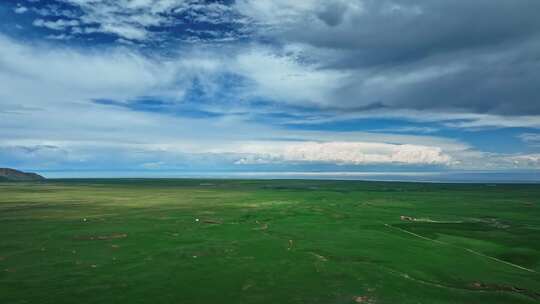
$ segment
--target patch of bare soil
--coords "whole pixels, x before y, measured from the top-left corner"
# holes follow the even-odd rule
[[[375,301],[374,299],[367,296],[356,296],[352,298],[355,303],[370,304],[375,303]]]
[[[290,251],[292,248],[293,250],[294,245],[294,241],[293,240],[289,240],[288,242],[288,246],[287,250]]]
[[[415,218],[407,216],[401,215],[400,218],[400,220],[405,221],[414,221],[415,219]]]
[[[121,239],[126,238],[129,236],[125,233],[117,233],[109,235],[87,236],[79,236],[75,237],[75,239],[80,240],[102,240]]]
[[[416,218],[414,217],[401,215],[400,218],[400,220],[405,221],[422,222],[433,223],[441,223],[445,224],[452,223],[464,223],[461,221],[441,221],[435,220],[428,218]]]
[[[258,220],[254,222],[256,222],[256,224],[260,225],[262,224],[262,226],[258,228],[254,228],[253,230],[267,230],[269,226],[268,225],[267,223],[260,223]]]

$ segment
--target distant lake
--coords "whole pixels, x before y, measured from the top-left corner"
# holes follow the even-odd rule
[[[540,183],[540,171],[479,171],[425,172],[189,172],[167,171],[39,171],[48,178],[221,178],[244,179],[313,179],[346,180],[387,181],[424,182],[459,183]]]

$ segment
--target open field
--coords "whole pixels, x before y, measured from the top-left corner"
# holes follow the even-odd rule
[[[0,183],[0,303],[342,303],[540,303],[540,185],[478,185],[296,180],[191,180],[170,179],[112,180],[57,180],[40,183]]]

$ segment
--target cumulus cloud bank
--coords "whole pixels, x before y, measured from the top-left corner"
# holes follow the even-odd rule
[[[250,154],[249,156],[241,159],[236,162],[238,164],[252,164],[272,162],[313,162],[357,165],[374,164],[416,164],[439,165],[448,165],[452,161],[450,156],[442,152],[441,148],[406,144],[400,145],[384,143],[360,142],[310,142],[292,143],[288,143],[270,143],[248,144],[240,145],[235,152]]]

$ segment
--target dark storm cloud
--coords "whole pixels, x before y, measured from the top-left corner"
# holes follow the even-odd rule
[[[329,26],[335,26],[341,23],[343,19],[345,11],[347,10],[347,6],[345,4],[338,2],[329,2],[320,10],[317,16]]]
[[[353,78],[337,92],[338,98],[344,101],[343,105],[354,105],[377,102],[387,107],[408,108],[419,110],[447,110],[465,112],[516,115],[540,115],[540,74],[540,61],[534,53],[540,54],[540,43],[527,43],[503,48],[494,47],[472,52],[456,52],[413,63],[395,65],[377,70],[375,75],[384,79],[381,84],[369,84],[370,78],[364,79],[361,75]]]
[[[312,24],[308,27],[296,26],[284,30],[285,39],[305,42],[316,46],[353,52],[348,64],[359,65],[373,65],[418,60],[430,55],[497,44],[509,41],[524,39],[540,32],[540,19],[538,15],[540,8],[540,2],[532,0],[507,1],[503,0],[451,1],[440,1],[436,0],[422,1],[403,0],[393,1],[362,1],[360,10],[351,11],[344,3],[337,1],[326,3],[316,15],[323,21],[323,25]]]
[[[503,0],[448,1],[444,0],[401,0],[391,1],[369,0],[365,1],[338,1],[328,2],[314,12],[312,18],[299,18],[282,26],[278,39],[287,43],[301,42],[310,45],[317,50],[306,56],[319,57],[320,66],[324,69],[346,71],[352,75],[335,94],[334,104],[347,108],[358,108],[375,103],[388,107],[421,110],[437,110],[510,115],[540,115],[540,45],[540,1],[532,0],[507,1]]]

